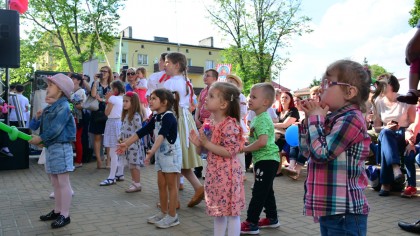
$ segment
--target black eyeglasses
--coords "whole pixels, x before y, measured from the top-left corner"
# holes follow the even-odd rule
[[[135,72],[127,72],[127,75],[131,75],[132,76],[136,74]]]
[[[109,73],[109,71],[105,70],[100,70],[101,73]]]

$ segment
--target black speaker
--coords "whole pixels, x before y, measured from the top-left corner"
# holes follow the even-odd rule
[[[6,133],[0,130],[1,143],[0,148],[7,147],[13,156],[14,157],[10,157],[0,152],[0,170],[8,170],[25,169],[29,168],[29,144],[27,141],[20,139],[16,139],[15,141],[11,141]],[[18,130],[23,132],[29,134],[29,128],[18,128]]]
[[[0,9],[0,67],[5,68],[20,68],[20,48],[19,19],[19,15],[17,11],[13,10],[4,10]]]

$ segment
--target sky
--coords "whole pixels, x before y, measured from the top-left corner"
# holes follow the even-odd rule
[[[290,61],[280,73],[280,78],[273,80],[292,90],[308,87],[314,78],[320,78],[328,65],[338,59],[350,59],[362,63],[365,56],[370,64],[378,64],[394,74],[398,78],[408,78],[409,67],[405,65],[404,54],[406,45],[416,30],[408,26],[409,12],[414,4],[414,0],[397,1],[393,0],[324,0],[320,1],[302,0],[301,14],[312,18],[310,25],[314,32],[301,36],[294,37],[290,48],[287,49]],[[168,37],[170,42],[198,45],[198,40],[213,36],[215,41],[215,47],[226,47],[229,43],[229,39],[224,37],[213,27],[205,8],[211,6],[213,0],[161,0],[147,1],[127,0],[125,9],[121,10],[120,26],[121,30],[129,26],[133,26],[133,38],[151,40],[155,36]],[[408,81],[402,79],[400,93],[405,93],[408,88]]]

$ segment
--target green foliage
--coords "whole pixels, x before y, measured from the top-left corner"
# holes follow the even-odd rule
[[[410,26],[415,27],[420,17],[420,0],[415,0],[413,8],[409,13],[410,13],[411,17],[408,22]]]
[[[106,51],[110,50],[114,45],[117,33],[118,21],[120,17],[117,12],[123,5],[124,0],[89,0],[85,1],[77,0],[32,0],[29,5],[29,9],[22,17],[24,23],[33,25],[31,32],[27,32],[32,40],[36,41],[41,52],[40,57],[47,56],[54,59],[47,64],[41,61],[38,69],[49,70],[69,71],[73,72],[82,70],[82,63],[95,57],[95,52],[101,51],[99,41],[96,32],[95,27],[97,27],[98,33]]]
[[[385,73],[389,73],[386,69],[381,66],[380,66],[376,64],[372,64],[374,65],[370,65],[369,68],[370,69],[372,74],[372,78],[376,78],[380,75]]]
[[[318,79],[314,78],[311,82],[309,86],[309,88],[311,88],[315,86],[319,86],[321,83],[321,79]]]
[[[260,82],[271,81],[273,77],[273,71],[280,71],[285,65],[289,61],[286,49],[292,36],[300,35],[312,32],[308,24],[311,18],[304,16],[298,16],[301,0],[215,0],[216,4],[207,10],[211,17],[213,23],[224,35],[232,40],[232,44],[222,53],[225,59],[224,63],[231,63],[233,66],[233,71],[243,79],[245,93],[247,93],[252,85]]]

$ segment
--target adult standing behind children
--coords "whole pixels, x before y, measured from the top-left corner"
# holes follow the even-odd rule
[[[365,170],[365,162],[369,154],[370,137],[367,133],[363,112],[369,95],[370,79],[363,67],[359,63],[348,60],[339,60],[328,66],[321,82],[321,101],[305,100],[302,105],[306,119],[299,125],[300,141],[300,150],[308,158],[307,177],[305,184],[304,205],[304,215],[314,216],[316,223],[319,219],[321,235],[366,235],[369,206],[364,191],[367,186],[367,178]]]
[[[251,143],[242,150],[245,152],[252,152],[254,166],[255,178],[254,186],[252,192],[252,197],[248,207],[246,221],[241,224],[241,234],[259,234],[259,228],[275,228],[279,226],[276,203],[273,187],[273,181],[276,175],[280,160],[278,152],[278,148],[275,143],[274,130],[273,122],[266,110],[272,106],[275,96],[275,91],[273,85],[266,83],[257,83],[251,89],[248,104],[248,109],[255,112],[256,116],[251,122],[250,126],[249,143]],[[265,208],[266,218],[258,220],[263,208]]]
[[[86,94],[84,89],[82,88],[83,84],[83,79],[80,74],[72,73],[70,76],[74,84],[74,88],[73,93],[71,96],[71,101],[73,104],[73,114],[75,119],[76,125],[76,136],[75,147],[76,151],[75,168],[82,167],[83,151],[82,141],[83,127],[83,111],[82,104],[86,99]]]
[[[196,146],[199,154],[203,148],[208,151],[205,185],[207,214],[214,217],[214,235],[225,235],[227,227],[229,236],[237,236],[240,232],[240,214],[245,205],[245,199],[241,165],[238,156],[240,150],[244,144],[244,139],[240,122],[240,92],[237,87],[229,83],[223,82],[217,82],[210,87],[205,103],[206,109],[212,113],[212,118],[206,121],[206,125],[201,128],[199,136],[194,130],[191,131],[190,138],[191,142]]]
[[[17,84],[15,88],[17,101],[19,104],[21,113],[20,114],[16,104],[14,104],[14,100],[9,98],[10,104],[10,105],[15,106],[10,112],[9,118],[10,124],[14,126],[19,127],[21,126],[19,122],[20,121],[22,121],[26,124],[22,127],[25,127],[28,120],[28,118],[27,114],[29,111],[29,100],[23,95],[24,87],[23,85],[19,84]],[[20,117],[20,119],[17,118]]]
[[[102,145],[102,137],[104,133],[107,117],[105,114],[105,109],[106,105],[105,101],[105,95],[111,90],[110,85],[113,80],[111,67],[105,66],[100,69],[100,73],[96,74],[94,83],[92,85],[91,92],[91,96],[95,98],[99,101],[99,110],[91,112],[91,118],[90,122],[89,131],[94,134],[94,141],[93,139],[94,150],[97,162],[97,168],[99,169],[103,168],[102,165],[101,151]],[[107,168],[109,164],[109,156],[108,154],[107,163]]]
[[[184,54],[176,52],[166,54],[165,67],[166,76],[171,76],[163,84],[164,88],[174,92],[178,92],[180,97],[179,104],[178,130],[181,143],[183,160],[182,158],[182,167],[181,174],[190,182],[196,192],[187,207],[192,207],[200,203],[204,198],[204,188],[192,170],[193,168],[202,166],[202,161],[200,156],[196,153],[195,146],[189,143],[189,133],[193,130],[198,131],[191,113],[189,110],[190,106],[193,102],[194,92],[192,86],[187,77],[187,60]]]
[[[162,88],[163,83],[159,82],[162,78],[166,78],[164,67],[166,55],[169,53],[162,53],[160,56],[158,63],[158,67],[159,71],[154,73],[150,75],[147,86],[148,88],[146,95],[146,96],[148,99],[150,95],[155,89],[159,88]]]
[[[73,115],[72,115],[68,101],[73,90],[74,86],[73,81],[68,77],[63,74],[57,74],[47,79],[48,86],[46,90],[46,101],[48,105],[42,112],[38,112],[36,117],[31,121],[30,126],[33,130],[40,128],[40,136],[34,135],[28,143],[38,145],[42,143],[46,148],[46,157],[45,170],[50,176],[54,188],[55,198],[55,206],[53,210],[47,214],[40,216],[41,221],[45,221],[54,220],[51,225],[52,228],[60,228],[70,223],[69,209],[71,205],[72,195],[69,176],[69,172],[74,171],[73,160],[73,155],[72,142],[75,141],[76,129]]]

